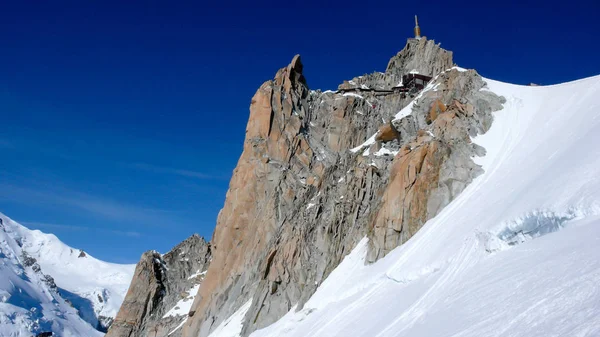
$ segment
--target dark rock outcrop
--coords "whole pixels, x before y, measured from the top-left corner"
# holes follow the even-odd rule
[[[145,337],[180,336],[181,329],[174,331],[182,322],[188,318],[188,312],[172,315],[167,313],[176,306],[178,302],[189,298],[189,291],[202,282],[206,270],[210,262],[211,256],[210,244],[197,235],[193,235],[178,245],[169,252],[163,255],[155,251],[149,251],[143,254],[136,267],[135,274],[124,301],[113,323],[107,333],[106,337]],[[192,301],[191,296],[187,301]]]

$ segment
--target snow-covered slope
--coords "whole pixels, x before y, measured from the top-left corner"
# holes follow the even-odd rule
[[[114,318],[124,298],[132,278],[135,265],[114,264],[101,261],[78,249],[74,249],[61,242],[56,236],[38,231],[31,231],[21,226],[21,234],[25,238],[23,247],[32,257],[36,258],[45,273],[51,275],[61,290],[61,295],[71,301],[80,312],[85,320],[95,325],[104,323],[107,318]],[[102,322],[97,322],[99,317]]]
[[[30,336],[32,332],[52,331],[65,336],[89,336],[102,335],[95,329],[102,329],[102,324],[108,324],[116,314],[122,302],[132,277],[135,265],[123,265],[107,263],[96,259],[78,249],[74,249],[61,242],[56,236],[28,229],[0,214],[2,222],[0,230],[0,277],[0,336]]]
[[[495,120],[489,132],[472,140],[487,149],[486,157],[474,159],[486,170],[464,192],[406,243],[373,265],[364,266],[367,242],[365,238],[320,287],[301,311],[293,310],[275,324],[251,335],[256,337],[281,336],[600,336],[600,179],[600,76],[548,87],[524,87],[487,80],[489,89],[507,99],[504,109],[494,114]]]

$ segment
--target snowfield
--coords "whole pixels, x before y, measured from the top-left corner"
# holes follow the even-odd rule
[[[29,336],[42,332],[54,332],[56,336],[103,336],[97,329],[99,324],[109,322],[104,317],[114,318],[123,300],[133,276],[135,265],[122,265],[109,263],[98,260],[78,249],[71,248],[60,241],[56,236],[35,230],[30,230],[0,213],[0,336]],[[52,286],[46,275],[52,278],[56,286]]]
[[[98,260],[86,253],[81,254],[81,250],[72,248],[64,244],[55,235],[43,233],[37,230],[32,231],[21,226],[24,239],[24,248],[32,257],[36,258],[41,267],[43,272],[52,276],[61,290],[61,295],[70,300],[85,317],[86,321],[97,324],[95,317],[101,316],[114,318],[117,313],[127,291],[136,265],[113,264]]]
[[[518,86],[486,79],[488,89],[507,99],[504,109],[495,113],[491,131],[472,140],[487,149],[486,157],[473,159],[486,170],[455,200],[405,244],[374,264],[364,266],[367,242],[365,238],[331,274],[301,310],[293,309],[275,324],[253,333],[252,337],[283,336],[366,336],[373,337],[396,336],[600,336],[600,76],[563,84],[543,87]]]

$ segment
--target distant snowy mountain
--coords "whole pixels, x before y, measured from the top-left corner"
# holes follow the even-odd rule
[[[503,110],[494,113],[494,122],[489,132],[472,140],[487,150],[486,156],[474,159],[486,170],[471,185],[406,243],[372,265],[365,265],[368,239],[364,238],[349,256],[336,268],[301,310],[293,309],[275,324],[253,333],[254,337],[287,336],[462,336],[600,336],[600,148],[600,76],[563,84],[544,87],[527,87],[486,80],[489,90],[508,99]],[[229,326],[240,327],[249,306],[243,306],[226,321]],[[242,329],[237,327],[232,334],[219,327],[212,336],[232,336]]]
[[[30,230],[0,213],[0,336],[30,336],[45,332],[53,332],[55,336],[101,336],[115,316],[131,281],[135,265],[122,265],[103,262],[78,249],[71,248],[60,241],[56,236],[36,230]]]

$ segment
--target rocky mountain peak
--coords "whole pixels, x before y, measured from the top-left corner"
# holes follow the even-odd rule
[[[171,334],[175,328],[188,318],[189,311],[195,294],[203,279],[211,259],[211,245],[198,235],[194,234],[163,255],[155,251],[148,251],[143,254],[135,269],[134,277],[118,314],[106,335],[118,337],[129,336],[168,336],[179,336],[181,331]]]
[[[35,336],[39,335],[70,336],[100,336],[111,322],[121,302],[133,273],[133,266],[108,263],[96,259],[87,253],[82,259],[81,251],[68,246],[59,240],[56,236],[36,230],[30,230],[0,213],[0,323],[0,336]]]
[[[305,85],[306,85],[306,81],[303,75],[303,65],[301,61],[301,58],[299,54],[298,54],[293,57],[293,58],[290,64],[289,64],[287,68],[287,72],[292,82],[297,79],[297,81]]]
[[[398,54],[391,58],[386,69],[386,73],[392,75],[399,76],[413,72],[432,77],[443,71],[453,67],[452,52],[441,48],[439,42],[437,45],[434,40],[428,40],[425,36],[419,39],[409,38],[405,46]]]
[[[402,76],[411,73],[415,73],[431,77],[453,67],[452,52],[441,48],[440,43],[436,44],[434,40],[429,40],[425,37],[418,39],[411,38],[407,40],[405,47],[389,60],[387,67],[385,72],[377,72],[356,77],[349,81],[344,81],[337,89],[344,90],[356,88],[362,89],[391,90],[396,87],[402,86]]]
[[[214,257],[193,307],[194,316],[184,326],[183,336],[206,336],[221,324],[222,320],[242,307],[246,308],[243,335],[270,324],[297,304],[300,308],[331,271],[362,237],[371,235],[371,260],[380,258],[411,235],[462,188],[453,186],[447,199],[430,192],[438,180],[450,179],[442,168],[463,166],[476,173],[465,161],[472,152],[464,150],[455,155],[445,142],[430,138],[428,131],[449,118],[436,110],[437,124],[420,112],[409,118],[398,118],[397,114],[415,98],[413,94],[393,89],[404,75],[412,71],[433,75],[452,67],[452,55],[430,40],[409,40],[404,49],[391,60],[387,73],[375,73],[357,77],[342,84],[338,92],[309,91],[302,73],[303,68],[299,56],[295,56],[288,66],[279,70],[274,79],[263,84],[252,99],[244,149],[232,178],[224,207],[219,215],[214,236]],[[459,92],[454,97],[443,97],[443,104],[451,105],[454,99],[469,102],[465,95],[481,86],[467,84],[478,74],[457,72],[448,80],[450,92]],[[418,213],[403,216],[410,223],[399,239],[392,233],[398,230],[396,220],[398,200],[403,200]],[[407,196],[395,195],[396,185],[405,187],[405,180],[395,181],[414,168],[413,164],[423,168],[408,176],[422,182]],[[415,103],[413,108],[429,111],[432,100],[428,97]],[[368,137],[375,139],[370,147],[361,148]],[[463,179],[465,187],[474,174],[468,173]],[[471,116],[480,116],[470,107]],[[455,124],[472,125],[480,121]],[[455,131],[461,136],[467,131]]]
[[[481,171],[471,158],[482,151],[470,143],[469,137],[487,131],[491,122],[491,112],[500,108],[500,97],[482,89],[485,83],[475,71],[452,70],[452,53],[444,50],[433,41],[409,39],[405,48],[391,59],[386,71],[356,77],[341,84],[338,91],[309,91],[299,55],[294,56],[290,64],[278,71],[273,79],[263,83],[252,98],[243,150],[231,179],[224,206],[218,217],[210,248],[210,260],[204,252],[206,273],[182,329],[176,328],[172,336],[206,336],[228,324],[226,319],[234,313],[245,318],[240,333],[245,336],[276,321],[293,307],[301,308],[329,274],[363,237],[369,237],[369,260],[374,262],[405,241],[468,185]],[[409,91],[402,87],[402,76],[412,72],[436,77],[433,82]],[[162,258],[168,268],[167,276],[179,274],[179,279],[185,276],[182,269],[196,269],[168,259],[178,257],[179,246]],[[156,317],[136,324],[130,336],[146,336],[141,333],[150,327],[165,332],[160,326],[172,327],[173,322],[156,324]],[[121,327],[128,317],[119,315],[114,326]],[[150,273],[142,271],[141,284],[147,284]],[[147,293],[138,293],[132,298],[147,298]],[[172,265],[180,265],[175,274]],[[159,309],[161,315],[170,308]]]

